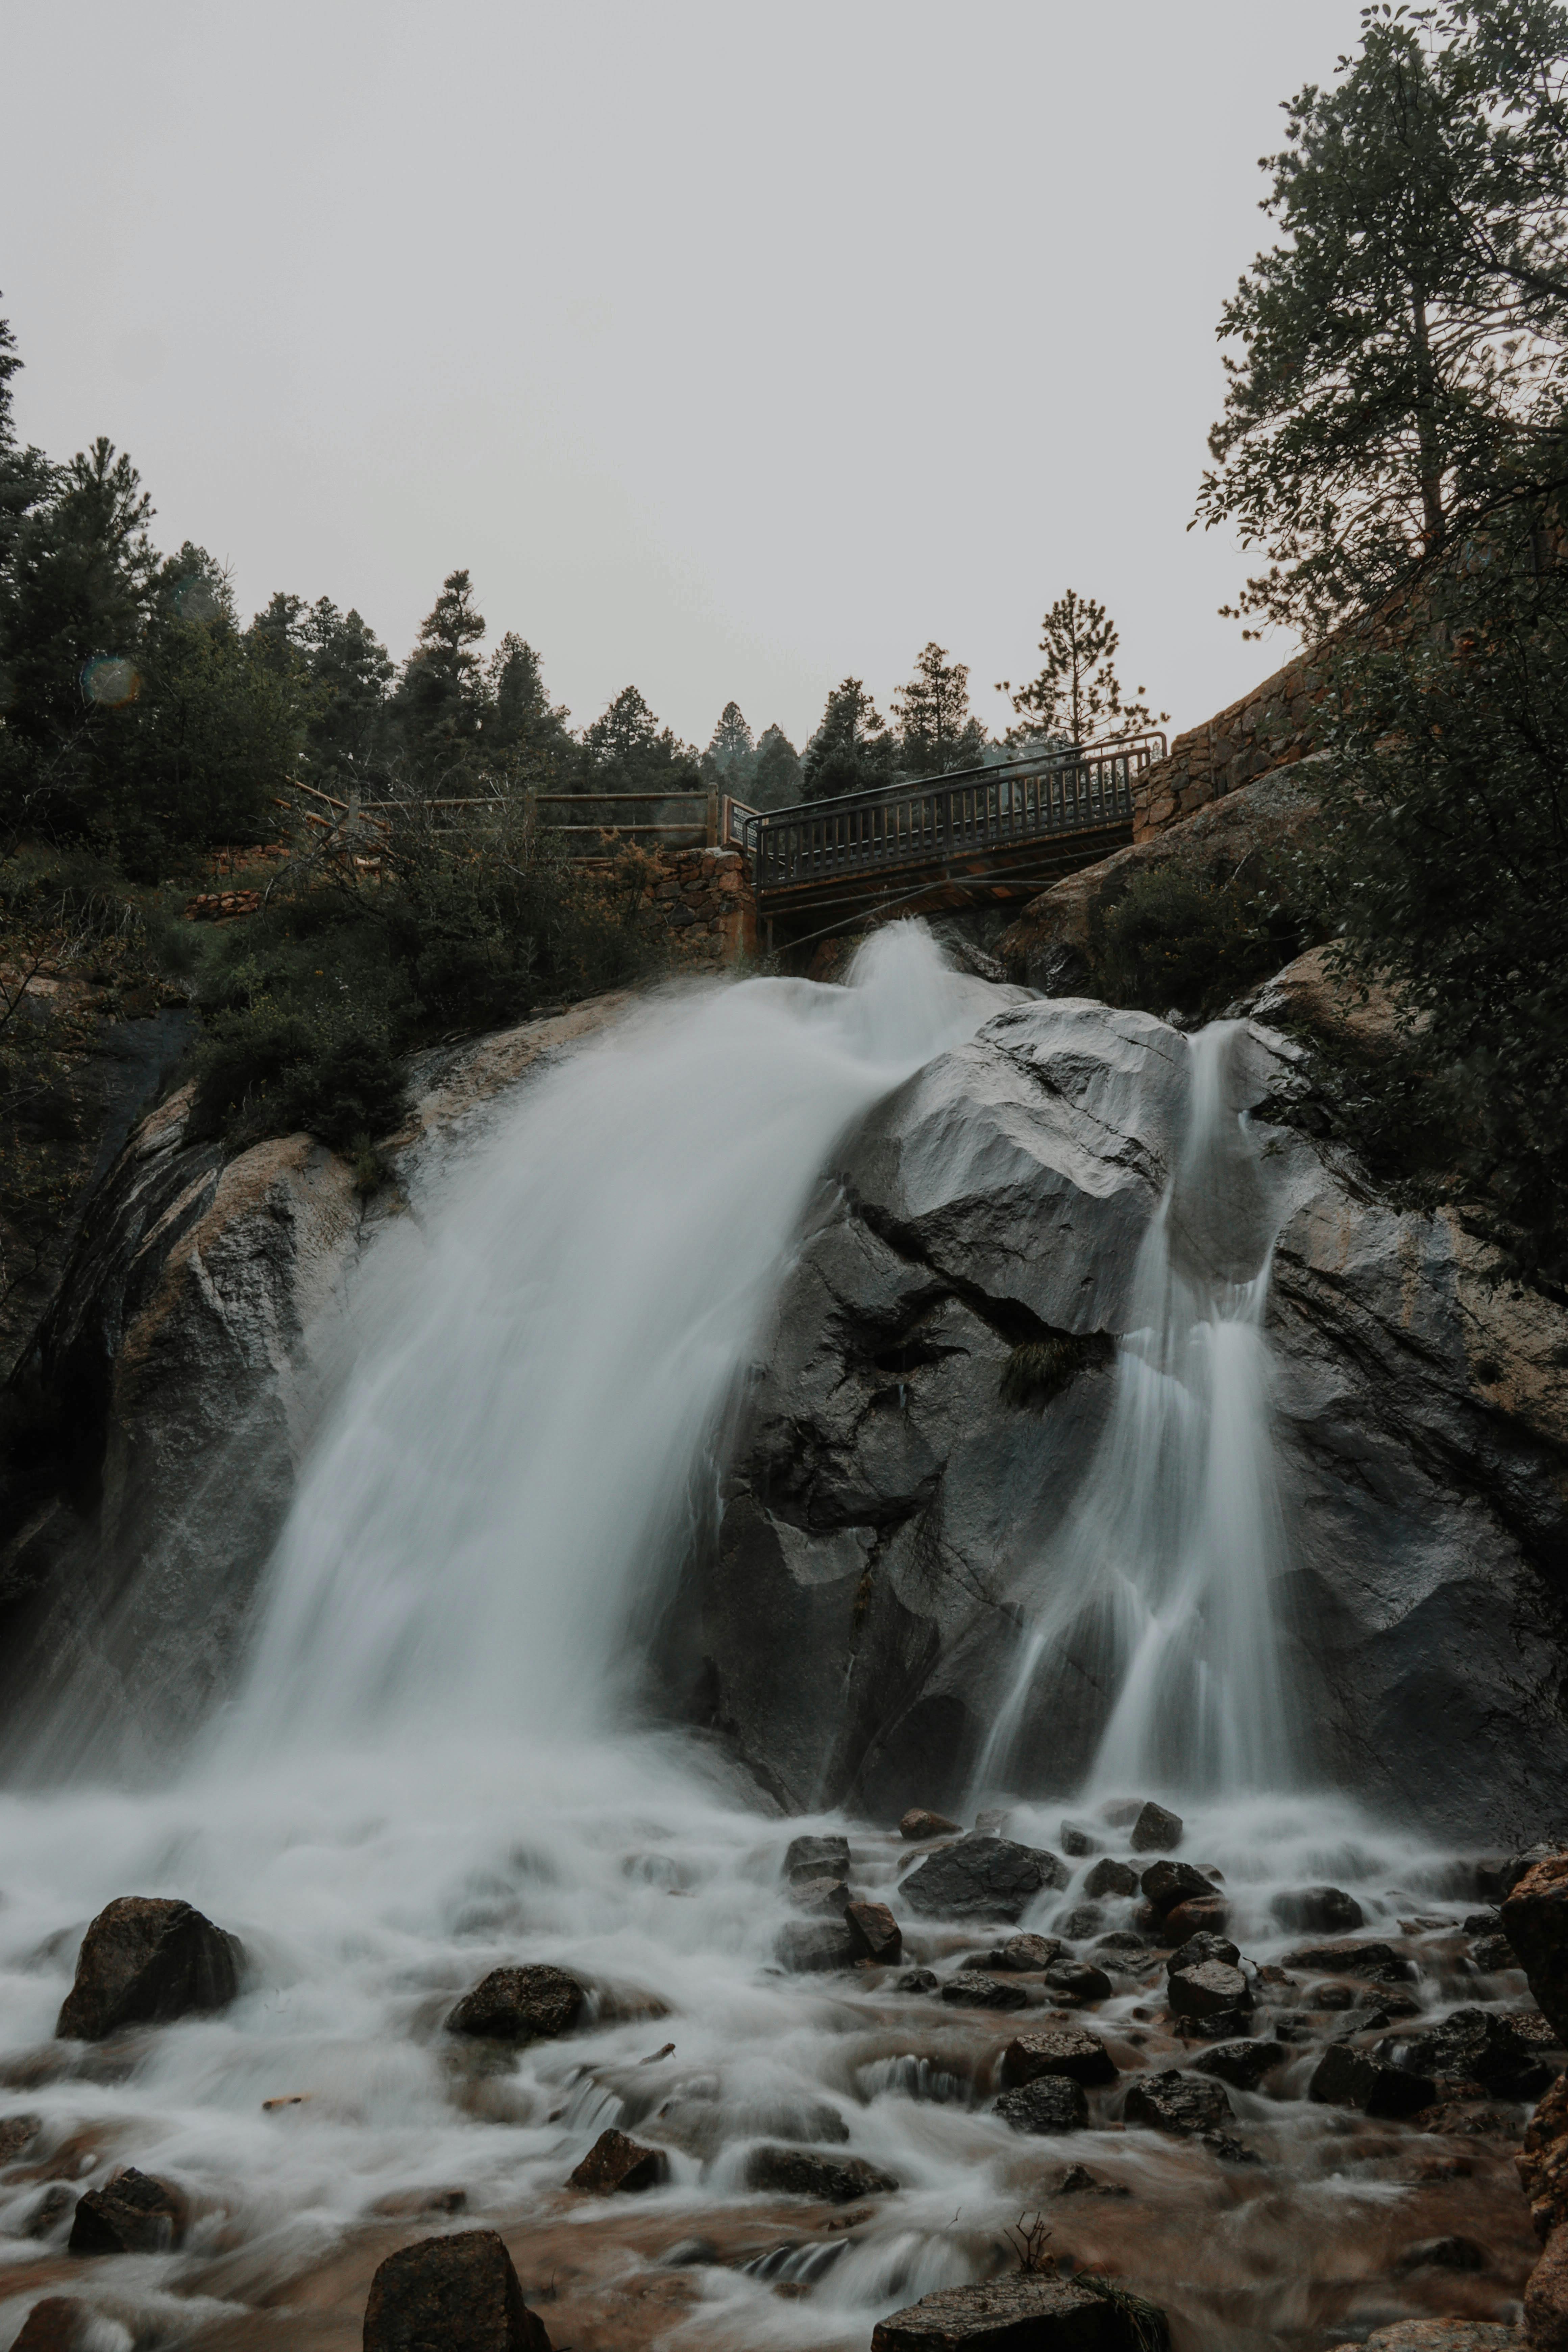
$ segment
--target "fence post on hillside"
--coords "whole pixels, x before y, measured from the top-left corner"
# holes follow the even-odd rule
[[[710,789],[707,797],[706,825],[706,845],[710,848],[717,847],[719,841],[719,794],[716,789]]]

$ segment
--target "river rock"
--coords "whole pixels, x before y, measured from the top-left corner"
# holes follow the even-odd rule
[[[601,2134],[592,2148],[569,2176],[566,2187],[595,2195],[605,2195],[616,2192],[639,2192],[662,2184],[668,2177],[668,2158],[662,2149],[642,2146],[618,2129],[609,2128]]]
[[[1125,2295],[1112,2301],[1075,2281],[1022,2272],[968,2286],[941,2290],[877,2323],[871,2340],[871,2352],[1169,2352],[1170,2337],[1163,2314],[1142,2299]]]
[[[1060,2074],[1046,2074],[1018,2087],[1005,2091],[994,2101],[994,2112],[1015,2131],[1034,2135],[1052,2135],[1080,2129],[1088,2121],[1088,2105],[1079,2081]]]
[[[746,2182],[750,2189],[774,2194],[803,2196],[835,2204],[847,2204],[866,2196],[896,2192],[900,2185],[894,2177],[862,2159],[826,2157],[806,2148],[768,2145],[752,2150],[746,2166]]]
[[[1138,1883],[1145,1902],[1159,1918],[1187,1899],[1211,1899],[1215,1893],[1214,1885],[1191,1864],[1163,1860],[1144,1869]]]
[[[827,1833],[797,1835],[786,1849],[784,1864],[784,1876],[793,1883],[803,1883],[825,1876],[847,1880],[849,1869],[849,1847],[847,1836]]]
[[[1017,2036],[1005,2046],[1001,2062],[1002,2082],[1009,2088],[1022,2087],[1044,2077],[1060,2076],[1089,2087],[1116,2082],[1120,2072],[1102,2042],[1097,2036],[1080,2029],[1068,2027]]]
[[[914,1807],[904,1813],[899,1823],[900,1834],[908,1842],[923,1842],[939,1837],[962,1834],[962,1825],[939,1813]]]
[[[1083,1882],[1083,1891],[1090,1899],[1099,1900],[1110,1897],[1124,1898],[1133,1896],[1139,1890],[1139,1874],[1131,1864],[1110,1856],[1103,1856],[1092,1864]]]
[[[977,1967],[1030,1973],[1042,1972],[1060,1958],[1065,1948],[1060,1937],[1018,1933],[1007,1938],[974,1963]]]
[[[78,2201],[68,2243],[70,2252],[88,2254],[163,2252],[181,2242],[189,2213],[183,2192],[170,2183],[127,2167],[111,2176],[101,2189],[89,2191]]]
[[[1059,1859],[1047,1850],[1037,1850],[997,1838],[969,1837],[926,1858],[901,1883],[900,1892],[908,1906],[928,1916],[1016,1921],[1039,1892],[1063,1885],[1066,1874]]]
[[[942,1997],[944,2001],[959,2007],[1011,2010],[1021,2009],[1028,2005],[1028,1994],[1022,1985],[974,1970],[963,1970],[950,1979],[942,1986]]]
[[[1184,1827],[1181,1817],[1150,1801],[1142,1805],[1129,1831],[1129,1843],[1134,1853],[1172,1853],[1179,1846]]]
[[[1100,1842],[1092,1832],[1078,1822],[1064,1820],[1060,1825],[1059,1841],[1064,1854],[1072,1858],[1081,1858],[1099,1852]]]
[[[1179,1945],[1201,1937],[1222,1937],[1229,1923],[1230,1906],[1224,1897],[1212,1894],[1182,1901],[1171,1907],[1159,1921],[1158,1935],[1161,1942]]]
[[[551,2352],[550,2338],[541,2320],[524,2303],[520,2283],[504,2241],[494,2231],[477,2230],[423,2240],[387,2257],[374,2274],[363,2322],[363,2352]]]
[[[1568,2039],[1568,1855],[1553,1854],[1534,1863],[1517,1882],[1500,1906],[1502,1930],[1525,1973],[1534,2000],[1561,2039]]]
[[[1112,1990],[1111,1980],[1105,1971],[1090,1962],[1075,1959],[1063,1959],[1053,1964],[1046,1972],[1045,1983],[1054,1994],[1071,2002],[1089,2003],[1109,1999]]]
[[[1308,2096],[1320,2103],[1353,2108],[1373,2117],[1392,2119],[1409,2116],[1433,2104],[1437,2091],[1434,2082],[1405,2068],[1384,2063],[1342,2043],[1330,2046],[1309,2081]]]
[[[531,1964],[494,1969],[458,2002],[445,2022],[449,2032],[520,2042],[561,2036],[575,2023],[586,1995],[584,1986],[568,1972],[548,1964]]]
[[[845,1879],[822,1874],[792,1883],[789,1889],[790,1898],[797,1908],[813,1915],[843,1918],[852,1899],[849,1885]]]
[[[1411,1961],[1384,1940],[1342,1940],[1304,1948],[1287,1954],[1283,1965],[1289,1970],[1347,1975],[1375,1982],[1408,1981],[1415,1973]]]
[[[1214,2076],[1236,2088],[1254,2092],[1267,2074],[1278,2067],[1289,2054],[1287,2046],[1277,2040],[1242,2039],[1223,2042],[1193,2060],[1195,2070]]]
[[[1238,1969],[1214,1959],[1173,1971],[1169,1979],[1169,1999],[1175,2015],[1207,2020],[1222,2012],[1246,2012],[1252,2005],[1252,1996],[1246,1978]]]
[[[1362,1907],[1352,1896],[1331,1885],[1316,1885],[1283,1892],[1273,1898],[1270,1907],[1273,1916],[1287,1932],[1344,1936],[1364,1925]]]
[[[81,2352],[92,2314],[90,2306],[75,2297],[47,2296],[33,2305],[13,2344],[11,2352]]]
[[[1568,2222],[1568,2075],[1559,2077],[1542,2097],[1525,2130],[1521,2150],[1515,2159],[1537,2237],[1544,2241],[1552,2231]]]
[[[1426,2267],[1462,2271],[1479,2271],[1488,2266],[1485,2252],[1476,2241],[1461,2235],[1447,2235],[1415,2241],[1405,2247],[1396,2259],[1394,2269],[1403,2273]]]
[[[851,1968],[861,1956],[861,1947],[842,1921],[824,1921],[820,1923],[802,1922],[787,1924],[775,1937],[774,1953],[779,1965],[793,1973],[826,1972]]]
[[[1507,2015],[1477,2008],[1463,2008],[1451,2012],[1436,2029],[1411,2041],[1402,2051],[1400,2062],[1419,2074],[1476,2084],[1489,2096],[1520,2100],[1535,2096],[1552,2079],[1551,2070]]]
[[[1123,2105],[1123,2116],[1130,2125],[1143,2125],[1171,2136],[1185,2137],[1218,2130],[1234,2114],[1225,2089],[1215,2081],[1199,2081],[1189,2074],[1174,2068],[1135,2079],[1130,2084]]]
[[[243,1954],[239,1943],[184,1901],[126,1895],[110,1902],[90,1924],[82,1943],[72,1989],[59,2011],[56,2037],[97,2042],[130,2024],[170,2021],[186,2014],[214,2012],[228,2005],[236,1996]]]
[[[886,1905],[869,1901],[849,1902],[843,1916],[851,1939],[858,1948],[859,1956],[883,1965],[894,1964],[902,1957],[902,1933],[891,1910]]]
[[[1237,1968],[1241,1957],[1237,1947],[1222,1935],[1205,1930],[1195,1935],[1173,1951],[1166,1963],[1168,1975],[1208,1962],[1219,1962],[1232,1969]]]
[[[35,2114],[25,2113],[0,2117],[0,2166],[8,2166],[25,2156],[37,2139],[43,2127],[42,2116]]]

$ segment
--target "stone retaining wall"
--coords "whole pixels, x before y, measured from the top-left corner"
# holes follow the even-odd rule
[[[705,847],[689,849],[661,849],[652,854],[659,877],[645,890],[643,904],[659,913],[675,935],[676,950],[682,966],[709,971],[731,965],[755,950],[757,935],[755,895],[749,863],[739,850]]]

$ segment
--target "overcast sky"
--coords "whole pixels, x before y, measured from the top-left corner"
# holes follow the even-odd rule
[[[542,649],[548,685],[581,726],[629,680],[683,736],[704,742],[725,699],[804,741],[833,682],[853,671],[885,699],[931,636],[971,665],[976,708],[993,728],[1006,715],[991,682],[1031,675],[1040,613],[1068,584],[1105,601],[1122,629],[1124,684],[1143,682],[1177,727],[1198,722],[1287,656],[1291,640],[1250,646],[1215,612],[1243,574],[1235,546],[1186,528],[1222,383],[1214,328],[1221,301],[1266,233],[1258,157],[1279,143],[1279,102],[1356,39],[1358,0],[803,0],[767,8],[746,0],[281,0],[25,6],[0,16],[7,132],[0,151],[0,288],[26,365],[16,389],[22,435],[63,456],[102,431],[131,451],[155,501],[160,545],[195,539],[229,565],[247,614],[280,587],[359,607],[401,658],[447,571],[466,565],[494,636],[511,626]]]

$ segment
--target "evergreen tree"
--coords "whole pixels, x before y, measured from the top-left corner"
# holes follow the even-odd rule
[[[8,320],[0,317],[0,581],[4,580],[22,518],[47,494],[53,472],[42,450],[20,445],[15,428],[13,379],[23,366]],[[0,714],[5,710],[4,699],[0,697]]]
[[[542,677],[541,658],[536,650],[514,632],[507,632],[492,654],[485,675],[490,708],[484,731],[489,758],[540,774],[565,761],[573,747],[566,724],[570,714],[565,707],[551,705]]]
[[[699,782],[700,772],[697,754],[660,723],[636,686],[627,686],[610,703],[604,713],[585,729],[582,741],[585,789],[606,791],[687,790]]]
[[[802,762],[788,737],[776,723],[769,726],[759,740],[748,792],[752,803],[760,809],[775,809],[791,805],[803,797]]]
[[[1336,88],[1306,87],[1287,103],[1286,147],[1262,161],[1273,182],[1262,206],[1280,229],[1279,243],[1257,257],[1221,315],[1218,335],[1241,346],[1225,360],[1229,380],[1194,520],[1237,525],[1245,546],[1265,551],[1268,567],[1248,582],[1236,612],[1317,632],[1382,593],[1504,505],[1553,494],[1568,476],[1562,387],[1568,315],[1568,13],[1554,0],[1469,0],[1444,10],[1364,9],[1359,53],[1341,60]]]
[[[374,782],[386,752],[388,691],[395,669],[386,648],[354,607],[343,614],[324,595],[310,609],[300,624],[310,695],[308,737],[310,763],[331,790]]]
[[[1070,589],[1044,614],[1039,648],[1047,658],[1034,679],[1014,692],[1008,680],[998,681],[997,691],[1009,693],[1021,722],[1007,732],[1008,744],[1064,740],[1074,746],[1163,723],[1169,714],[1153,714],[1142,698],[1146,689],[1140,685],[1131,701],[1125,696],[1113,666],[1121,640],[1104,605]]]
[[[755,747],[749,725],[736,702],[730,700],[723,708],[701,761],[703,775],[711,782],[719,783],[731,793],[743,796],[750,784],[755,762]]]
[[[804,796],[810,799],[832,797],[884,784],[893,774],[898,746],[861,680],[850,676],[829,693],[821,722],[807,746],[804,766]]]
[[[397,687],[393,707],[402,743],[416,782],[460,783],[462,770],[473,767],[486,716],[485,682],[478,646],[485,633],[486,622],[474,607],[470,576],[465,569],[447,575],[436,604],[422,625]]]
[[[930,641],[918,658],[914,677],[894,695],[892,706],[899,718],[902,769],[909,775],[935,775],[979,763],[984,753],[985,733],[969,709],[967,665],[949,661],[945,649]]]

